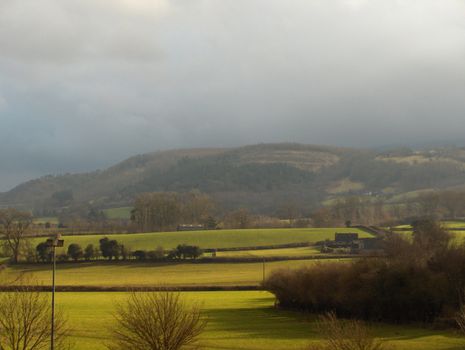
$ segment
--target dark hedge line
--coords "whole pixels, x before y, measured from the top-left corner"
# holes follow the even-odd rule
[[[272,273],[264,283],[264,287],[275,295],[279,306],[319,313],[334,312],[343,317],[353,317],[377,321],[402,322],[414,321],[431,322],[440,317],[445,318],[452,317],[463,303],[465,298],[465,245],[456,245],[448,232],[434,222],[418,223],[414,226],[413,243],[396,234],[386,239],[387,257],[374,259],[360,259],[351,263],[341,264],[319,264],[294,270],[279,270]]]

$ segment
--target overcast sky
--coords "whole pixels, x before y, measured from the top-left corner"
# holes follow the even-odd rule
[[[83,171],[104,167],[134,154],[163,149],[206,146],[225,146],[284,141],[364,147],[435,140],[465,140],[465,0],[110,0],[0,0],[0,190],[6,190],[24,180],[44,174]]]

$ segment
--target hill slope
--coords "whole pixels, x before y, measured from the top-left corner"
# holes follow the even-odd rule
[[[195,189],[208,193],[214,197],[224,209],[246,206],[256,212],[274,213],[287,203],[292,203],[310,210],[326,199],[349,194],[378,193],[389,193],[393,195],[424,189],[439,189],[465,185],[465,149],[456,148],[416,151],[402,149],[380,152],[342,148],[293,144],[262,144],[230,149],[193,149],[158,152],[132,157],[105,170],[81,174],[69,174],[58,176],[47,176],[21,184],[9,192],[0,194],[0,205],[32,209],[54,209],[88,203],[101,208],[106,207],[130,205],[137,194],[149,191],[189,191]]]

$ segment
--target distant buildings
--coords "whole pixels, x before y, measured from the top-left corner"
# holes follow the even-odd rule
[[[333,251],[337,249],[344,249],[353,254],[376,254],[384,252],[384,244],[383,239],[375,237],[365,238],[359,238],[358,233],[339,233],[335,232],[335,239],[332,241],[325,241],[324,244],[323,251]]]

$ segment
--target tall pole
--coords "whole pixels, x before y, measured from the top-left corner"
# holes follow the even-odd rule
[[[55,317],[55,285],[56,263],[56,247],[63,247],[65,241],[61,239],[61,235],[58,233],[54,239],[48,239],[47,242],[48,246],[52,248],[52,266],[53,264],[52,273],[52,291],[51,322],[51,350],[54,350],[54,345]]]
[[[54,327],[55,307],[55,281],[56,261],[56,247],[55,243],[52,247],[52,258],[53,262],[52,283],[52,303],[51,330],[51,350],[54,350],[54,331],[55,325]]]
[[[264,285],[265,281],[265,257],[263,257],[262,266],[262,282]]]

